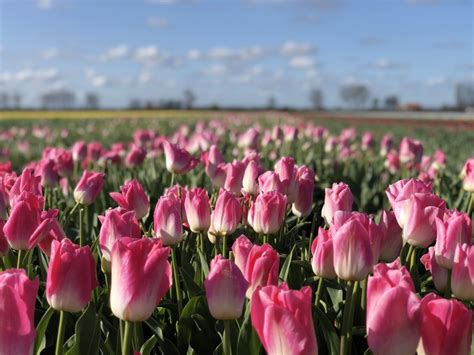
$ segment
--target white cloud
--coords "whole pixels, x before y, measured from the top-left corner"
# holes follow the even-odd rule
[[[222,76],[226,74],[227,74],[227,69],[224,65],[220,64],[215,64],[211,66],[206,70],[206,72],[207,74],[213,76]]]
[[[378,69],[397,69],[403,67],[404,65],[403,63],[395,62],[389,59],[383,58],[381,59],[379,59],[372,63],[371,66]]]
[[[59,51],[57,48],[53,47],[49,48],[48,48],[43,51],[42,50],[41,57],[44,59],[48,60],[57,58],[59,55]]]
[[[104,53],[100,55],[100,59],[107,62],[110,61],[120,59],[125,57],[129,54],[129,50],[128,46],[127,46],[123,44],[107,49]]]
[[[190,49],[187,54],[187,58],[190,60],[197,60],[201,58],[201,52],[197,49]]]
[[[312,45],[308,43],[303,43],[292,41],[286,41],[280,46],[279,51],[281,55],[286,56],[299,56],[306,55],[312,53],[316,50],[315,46]]]
[[[297,56],[292,58],[291,58],[289,62],[289,66],[296,69],[308,69],[313,68],[316,64],[315,59],[309,56]]]
[[[0,82],[4,83],[23,82],[41,82],[41,83],[53,81],[59,79],[60,77],[59,71],[55,68],[43,68],[41,69],[23,69],[13,73],[7,72],[0,73]]]
[[[148,26],[156,28],[164,28],[169,26],[169,22],[168,19],[161,17],[149,17],[147,20],[147,22]]]
[[[103,87],[109,85],[110,83],[109,79],[105,76],[97,73],[94,69],[85,69],[85,74],[90,84],[91,85],[95,87]]]
[[[158,59],[158,55],[159,51],[157,46],[153,45],[137,48],[134,55],[137,60],[142,61],[154,61]]]
[[[247,48],[239,49],[235,49],[227,47],[214,47],[210,49],[207,53],[207,57],[212,60],[218,60],[233,61],[237,62],[254,60],[259,58],[263,56],[266,52],[264,48],[259,46],[255,46]]]
[[[197,1],[195,0],[145,0],[146,3],[154,4],[167,5],[173,5],[183,3],[193,3]]]
[[[53,6],[53,0],[36,0],[36,6],[41,9],[46,10],[51,9]]]
[[[181,65],[182,60],[178,57],[168,53],[160,50],[156,45],[147,45],[149,46],[140,47],[135,50],[134,55],[134,59],[139,62],[146,65],[153,65],[157,64],[170,66],[175,67]]]
[[[427,85],[430,86],[440,86],[445,85],[449,83],[449,80],[444,76],[437,76],[429,79],[428,78]]]
[[[143,72],[139,74],[137,81],[141,84],[145,84],[150,83],[153,79],[153,75],[149,72]]]

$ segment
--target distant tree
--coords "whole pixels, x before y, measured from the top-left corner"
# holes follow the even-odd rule
[[[369,97],[369,91],[367,87],[363,84],[349,84],[343,86],[340,90],[340,95],[343,100],[353,107],[358,108],[362,108],[367,101]]]
[[[394,95],[390,95],[385,98],[384,105],[385,109],[389,110],[393,110],[397,109],[399,105],[399,101],[398,97]]]
[[[372,102],[372,106],[371,109],[374,110],[378,110],[379,106],[379,99],[377,98],[373,98]]]
[[[85,98],[85,108],[91,110],[95,110],[99,108],[99,96],[95,93],[86,93]]]
[[[310,94],[309,98],[313,108],[318,111],[322,109],[323,107],[323,94],[322,90],[318,89],[312,89],[310,93]]]
[[[267,107],[266,108],[270,110],[272,110],[276,109],[277,103],[276,98],[274,96],[270,96],[268,99],[267,103]]]
[[[51,91],[46,93],[41,96],[42,107],[45,109],[71,109],[75,106],[75,102],[76,98],[74,93],[70,91],[65,89]]]
[[[5,93],[0,93],[0,108],[3,109],[8,109],[10,105],[10,98],[9,94]]]
[[[129,103],[129,109],[134,110],[138,110],[143,108],[142,102],[138,99],[134,98],[132,98]]]
[[[183,94],[183,104],[184,108],[189,109],[193,108],[194,104],[194,103],[196,100],[196,96],[192,90],[188,89],[186,89]]]
[[[464,82],[462,83],[458,83],[456,86],[456,105],[458,109],[464,110],[468,107],[474,107],[474,82]]]
[[[19,109],[21,108],[21,99],[22,99],[20,94],[16,93],[12,95],[12,100],[13,108],[18,110]]]

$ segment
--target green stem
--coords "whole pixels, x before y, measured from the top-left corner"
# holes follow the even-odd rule
[[[66,322],[67,312],[63,311],[60,311],[60,317],[58,329],[57,339],[55,353],[57,355],[62,355],[63,353],[63,347],[65,334],[65,330]]]
[[[343,321],[341,330],[340,349],[340,354],[343,355],[350,354],[351,345],[350,341],[352,333],[353,314],[355,309],[355,296],[358,289],[358,281],[348,281],[348,286],[346,296],[346,301],[344,306]]]
[[[174,244],[171,249],[172,265],[174,281],[175,291],[177,299],[178,307],[178,317],[181,313],[182,307],[182,297],[180,283],[180,278],[179,278],[177,261],[176,252],[176,247]]]
[[[469,201],[466,213],[467,213],[468,216],[471,217],[471,214],[473,210],[474,204],[474,193],[469,193]]]
[[[132,327],[132,323],[128,321],[125,321],[124,334],[123,333],[122,346],[122,355],[128,355],[130,354],[130,350],[132,337],[132,331],[131,333]]]
[[[224,355],[232,355],[231,341],[230,321],[231,320],[224,320],[224,334],[223,343]]]
[[[317,291],[316,290],[315,306],[318,306],[321,299],[323,287],[324,282],[324,278],[322,277],[319,278],[319,279]]]
[[[17,267],[18,269],[21,268],[22,263],[21,265],[23,250],[18,250],[17,259]]]
[[[170,187],[172,187],[174,185],[175,181],[175,175],[173,172],[171,175]]]
[[[223,257],[226,258],[227,258],[227,234],[224,234],[222,238],[222,242],[223,246],[222,247],[223,253]]]
[[[444,293],[445,298],[450,299],[451,297],[451,292],[452,294],[451,288],[451,284],[452,270],[448,270],[448,275],[446,289]]]
[[[268,235],[267,234],[263,234],[263,244],[267,243],[268,241]]]
[[[85,212],[83,208],[81,208],[79,212],[79,226],[80,230],[79,231],[80,241],[80,245],[81,247],[85,245],[85,237],[84,218],[84,212]]]
[[[76,211],[79,208],[80,204],[81,203],[76,203],[67,216],[62,225],[65,228],[67,225],[69,221],[72,216]]]

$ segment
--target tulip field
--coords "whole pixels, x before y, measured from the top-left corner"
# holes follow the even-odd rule
[[[171,117],[74,120],[0,120],[0,355],[43,354],[164,354],[285,355],[299,354],[462,355],[471,353],[472,313],[474,298],[474,247],[472,243],[472,216],[474,208],[474,130],[468,126],[386,125],[378,121],[361,124],[328,119],[320,120],[284,113],[221,113],[200,118],[197,112],[188,118],[184,111]]]

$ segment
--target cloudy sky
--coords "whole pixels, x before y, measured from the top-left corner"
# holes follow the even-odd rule
[[[180,97],[185,89],[192,89],[198,97],[197,104],[240,105],[244,106],[265,105],[270,96],[275,96],[278,105],[309,106],[308,94],[312,88],[322,88],[326,107],[341,105],[339,88],[346,83],[362,83],[368,85],[373,99],[397,93],[403,102],[420,102],[427,106],[454,103],[454,87],[457,82],[474,79],[474,12],[472,0],[192,0],[0,0],[0,92],[21,92],[24,105],[37,105],[41,94],[50,90],[66,88],[75,92],[80,100],[87,91],[100,94],[102,106],[117,107],[127,105],[131,98],[154,99]]]

